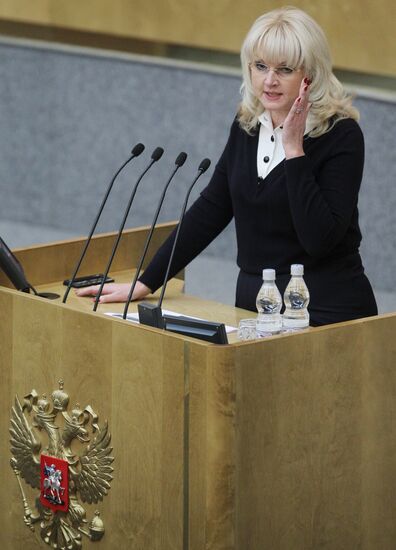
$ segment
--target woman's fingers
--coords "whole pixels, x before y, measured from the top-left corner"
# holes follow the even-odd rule
[[[75,294],[79,296],[96,296],[97,293],[100,287],[100,285],[93,285],[91,286],[78,289],[75,290]]]
[[[295,101],[293,107],[292,106],[291,113],[294,115],[299,115],[303,113],[305,108],[304,109],[304,105],[301,96],[299,96]]]
[[[309,90],[310,82],[306,77],[300,84],[299,94],[293,103],[289,112],[284,122],[283,127],[282,140],[286,159],[288,159],[304,155],[303,142],[307,118],[310,106],[309,99]]]
[[[309,103],[309,87],[311,82],[306,76],[302,81],[300,85],[299,95],[294,102],[291,111],[291,115],[299,115],[308,111],[307,107]]]
[[[98,303],[108,303],[125,302],[128,298],[130,287],[129,283],[122,283],[118,284],[114,283],[109,283],[104,285],[101,296]],[[141,299],[152,291],[145,285],[139,281],[136,284],[136,285],[132,299]],[[76,294],[81,297],[90,296],[96,296],[100,288],[100,285],[94,285],[76,290]]]
[[[108,283],[103,286],[101,298],[104,296],[117,297],[124,294],[127,290],[126,298],[128,294],[129,285],[125,284],[120,284]],[[96,296],[100,289],[100,285],[94,285],[87,287],[76,290],[76,294],[79,296]]]
[[[115,290],[110,293],[102,293],[102,294],[99,300],[99,303],[103,304],[104,303],[109,303],[126,302],[126,301],[128,297],[129,289],[129,285],[125,285],[121,288],[117,290]],[[119,285],[120,287],[123,285]]]

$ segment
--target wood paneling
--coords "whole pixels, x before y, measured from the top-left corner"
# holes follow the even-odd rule
[[[254,19],[266,11],[285,4],[280,0],[249,0],[243,3],[232,0],[202,0],[198,3],[180,0],[170,0],[166,2],[146,2],[142,0],[115,0],[111,2],[93,0],[60,2],[56,0],[38,0],[31,2],[24,0],[3,0],[0,6],[0,19],[32,23],[132,38],[211,49],[238,52],[243,39]],[[396,3],[392,0],[381,0],[375,3],[370,0],[321,0],[296,0],[294,4],[310,13],[323,27],[329,39],[336,67],[370,73],[396,76],[396,49],[393,28],[396,17]]]
[[[8,438],[10,411],[16,393],[21,399],[33,389],[48,395],[58,386],[58,379],[63,378],[70,398],[70,408],[74,407],[76,402],[83,406],[90,404],[99,415],[100,425],[108,419],[112,440],[114,463],[114,479],[108,496],[97,506],[85,506],[89,520],[98,507],[106,527],[106,534],[103,542],[96,546],[107,549],[128,548],[162,550],[181,548],[183,528],[183,453],[184,345],[182,339],[169,336],[165,340],[160,332],[114,322],[110,318],[89,314],[13,292],[1,291],[0,308],[14,323],[3,323],[0,328],[1,348],[7,340],[10,344],[8,351],[1,354],[3,375],[2,382],[0,465],[3,487],[0,498],[0,543],[4,549],[45,547],[38,537],[38,524],[34,534],[24,525],[22,500],[15,477],[9,465],[10,453]],[[27,490],[29,504],[33,506],[35,491]],[[87,539],[82,547],[91,547]]]
[[[396,517],[391,496],[396,466],[396,450],[393,436],[396,426],[394,408],[396,382],[394,346],[389,332],[396,329],[396,316],[328,327],[323,330],[266,342],[264,353],[260,343],[252,345],[247,353],[240,347],[237,362],[237,445],[238,453],[237,488],[238,548],[289,550],[328,548],[333,550],[356,548],[392,550],[396,534]]]
[[[28,282],[34,286],[57,282],[70,277],[85,244],[85,239],[78,238],[70,240],[12,250],[22,265]],[[125,230],[122,237],[112,265],[112,270],[116,271],[128,269],[132,270],[137,264],[141,256],[148,232],[148,227]],[[106,233],[108,234],[95,235],[92,239],[78,275],[84,275],[96,273],[102,273],[110,256],[117,233]],[[150,244],[145,265],[175,226],[174,222],[159,224]],[[0,269],[0,285],[13,288],[10,282]]]
[[[0,405],[0,544],[2,549],[42,548],[37,527],[34,534],[24,524],[21,494],[9,464],[10,454],[8,428],[15,393],[22,397],[33,389],[49,395],[62,377],[71,400],[69,407],[91,404],[100,416],[100,423],[108,419],[114,455],[114,479],[108,496],[97,506],[86,506],[89,520],[98,506],[106,528],[105,539],[94,548],[157,550],[189,548],[193,550],[316,550],[321,547],[330,550],[393,550],[396,537],[396,513],[394,505],[394,481],[396,477],[396,342],[396,313],[255,341],[216,346],[147,327],[140,327],[100,314],[109,308],[121,310],[122,305],[108,305],[95,314],[89,311],[90,300],[73,298],[66,306],[0,287],[0,353],[3,395]],[[180,294],[181,281],[171,282],[169,301],[177,312],[205,312],[207,317],[229,322],[247,312]],[[31,506],[37,491],[26,490]],[[60,288],[60,282],[43,287]],[[83,548],[92,546],[85,540]]]

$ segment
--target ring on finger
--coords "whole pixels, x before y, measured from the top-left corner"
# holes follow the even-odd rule
[[[299,109],[295,109],[295,114],[301,114],[303,111],[303,109],[297,108]]]

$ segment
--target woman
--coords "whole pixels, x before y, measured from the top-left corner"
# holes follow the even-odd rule
[[[171,277],[184,267],[212,241],[234,217],[237,237],[239,274],[236,295],[236,306],[255,311],[256,296],[261,284],[262,268],[276,268],[278,286],[282,294],[288,282],[291,263],[302,263],[305,267],[305,279],[311,295],[309,308],[311,324],[315,326],[374,315],[378,312],[369,280],[365,276],[359,252],[361,237],[358,221],[357,203],[364,162],[364,146],[362,134],[357,122],[358,114],[339,82],[332,73],[330,54],[324,33],[314,20],[301,10],[289,7],[269,12],[256,20],[242,45],[241,57],[243,73],[242,100],[238,114],[232,125],[228,141],[209,184],[187,213],[182,225],[180,240],[172,267]],[[132,299],[139,299],[156,290],[162,283],[173,240],[171,236],[160,249],[140,279]],[[101,302],[127,300],[128,285],[106,285]],[[94,294],[98,288],[92,287],[77,292],[80,296]]]

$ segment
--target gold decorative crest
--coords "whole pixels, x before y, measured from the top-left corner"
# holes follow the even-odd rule
[[[86,512],[80,501],[91,504],[100,502],[108,492],[113,476],[111,438],[106,421],[101,428],[98,423],[98,416],[89,404],[82,410],[78,405],[68,413],[69,396],[63,389],[63,381],[59,381],[59,389],[52,393],[50,402],[44,394],[40,399],[34,389],[24,399],[23,404],[15,396],[15,404],[12,408],[10,429],[12,458],[10,462],[19,484],[23,502],[25,524],[34,532],[36,523],[39,523],[41,537],[46,544],[60,550],[73,550],[82,548],[83,534],[92,541],[99,541],[106,531],[98,510],[89,524],[86,518]],[[26,497],[22,479],[34,489],[41,489],[42,472],[40,466],[40,456],[44,454],[54,458],[54,462],[65,461],[68,468],[68,507],[66,512],[45,507],[39,495],[36,499],[34,512],[30,506]],[[85,448],[79,457],[72,450],[72,442],[77,439]],[[40,441],[43,433],[47,436],[46,446]]]

